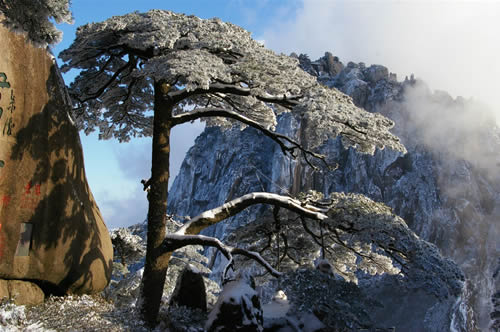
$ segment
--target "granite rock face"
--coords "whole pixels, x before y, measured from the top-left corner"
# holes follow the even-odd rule
[[[362,154],[351,148],[345,148],[339,138],[326,141],[318,150],[328,156],[329,162],[340,165],[335,171],[314,172],[303,162],[284,157],[278,147],[252,129],[221,131],[216,128],[208,128],[197,139],[194,147],[189,151],[171,190],[168,212],[180,216],[193,216],[228,200],[252,191],[267,191],[293,195],[312,189],[328,194],[335,192],[351,192],[364,194],[375,201],[387,204],[423,239],[436,244],[442,254],[454,260],[465,273],[466,282],[458,296],[450,297],[446,305],[427,317],[429,326],[434,324],[445,330],[471,331],[477,328],[487,330],[492,326],[495,315],[494,305],[498,289],[493,276],[497,276],[499,250],[500,181],[496,172],[500,147],[500,132],[479,105],[461,98],[454,99],[442,92],[432,92],[421,82],[412,77],[401,82],[386,67],[350,63],[334,75],[329,75],[328,56],[313,62],[301,54],[299,59],[303,68],[318,77],[321,82],[351,95],[357,105],[373,112],[379,112],[395,121],[394,133],[400,137],[408,151],[405,155],[388,149],[377,150],[373,156]],[[207,234],[223,238],[236,229],[265,214],[265,207],[254,207],[208,230]],[[306,144],[308,131],[314,130],[288,114],[280,116],[277,130]],[[379,295],[390,300],[400,296],[389,283],[387,287],[382,287]],[[408,308],[419,299],[418,293],[407,297]],[[389,319],[382,310],[378,319]],[[214,267],[215,273],[220,260],[216,257]],[[434,302],[427,302],[427,309],[438,303]]]
[[[375,200],[384,202],[395,209],[396,213],[403,217],[419,236],[437,245],[445,256],[453,259],[463,269],[468,281],[466,296],[473,309],[478,328],[485,331],[491,327],[492,297],[495,292],[495,284],[493,277],[500,253],[499,241],[500,233],[500,179],[498,172],[500,145],[500,131],[490,113],[479,103],[459,97],[454,99],[444,91],[431,92],[423,82],[414,79],[413,75],[400,83],[388,77],[381,77],[376,81],[370,80],[370,67],[365,69],[363,63],[351,66],[362,71],[361,79],[370,86],[370,93],[364,102],[359,101],[359,105],[370,111],[377,111],[397,122],[393,132],[400,137],[409,152],[406,156],[388,158],[387,151],[379,151],[372,160],[360,164],[348,163],[343,174],[346,183],[337,184],[338,189],[364,193]],[[341,74],[324,83],[342,89],[347,83]],[[360,172],[367,172],[366,176],[359,176]],[[389,165],[382,162],[392,160]]]
[[[5,46],[0,61],[0,250],[0,278],[14,280],[28,280],[37,284],[50,293],[95,293],[105,288],[110,281],[113,253],[110,237],[86,180],[82,150],[77,129],[73,124],[68,112],[71,106],[62,79],[51,55],[44,49],[37,48],[25,41],[24,35],[15,34],[0,26],[0,43]]]

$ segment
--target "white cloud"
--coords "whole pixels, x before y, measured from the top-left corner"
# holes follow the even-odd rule
[[[474,97],[499,110],[497,81],[500,77],[500,62],[496,59],[500,53],[500,43],[497,42],[500,31],[500,3],[492,1],[421,1],[350,1],[304,0],[302,8],[297,9],[295,15],[287,20],[276,21],[258,38],[266,40],[266,46],[283,53],[306,53],[313,59],[320,57],[326,51],[330,51],[344,62],[350,61],[381,64],[386,66],[401,79],[412,73],[426,81],[432,89],[446,90],[454,96]]]
[[[147,213],[147,202],[146,193],[142,191],[140,184],[134,188],[130,188],[124,193],[117,197],[114,191],[103,191],[96,193],[96,199],[104,220],[109,230],[110,229],[121,227],[125,227],[142,222],[146,219]]]

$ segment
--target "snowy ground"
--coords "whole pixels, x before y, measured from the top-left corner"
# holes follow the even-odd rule
[[[133,304],[119,306],[107,300],[102,295],[81,296],[49,297],[42,305],[30,307],[19,306],[6,302],[0,304],[0,332],[21,332],[78,331],[107,331],[111,332],[126,331],[132,331],[136,332],[149,331],[138,317]],[[172,330],[193,331],[200,331],[207,316],[200,313],[186,312],[187,308],[174,308],[167,313],[165,305],[160,312],[159,319],[160,323],[154,331],[167,331]]]
[[[125,308],[119,308],[99,295],[92,296],[86,295],[81,296],[51,297],[41,305],[31,307],[17,306],[11,303],[3,303],[0,307],[0,331],[147,331],[136,317],[133,307]]]

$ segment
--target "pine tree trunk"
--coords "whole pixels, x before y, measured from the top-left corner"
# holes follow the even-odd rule
[[[141,286],[139,303],[142,319],[150,326],[155,327],[160,306],[170,254],[162,254],[160,246],[166,235],[166,216],[168,192],[170,146],[170,139],[171,121],[173,104],[168,100],[167,95],[169,85],[164,82],[155,82],[154,119],[152,146],[152,164],[149,197],[147,235],[147,248],[145,266]]]

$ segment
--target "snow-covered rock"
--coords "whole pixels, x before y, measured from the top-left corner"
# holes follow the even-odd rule
[[[104,291],[105,297],[121,305],[134,305],[138,297],[140,284],[144,267],[146,240],[146,223],[141,223],[124,228],[113,229],[110,233],[114,243],[115,257],[113,275],[112,280],[108,288]],[[191,270],[197,270],[203,279],[206,292],[206,302],[210,308],[215,304],[220,289],[219,285],[208,277],[211,271],[208,267],[208,259],[202,255],[202,246],[187,246],[176,251],[171,258],[164,287],[162,302],[167,306],[175,289],[178,279],[182,272],[187,266],[191,266]],[[168,222],[168,231],[172,232],[178,229],[181,224],[172,219]]]
[[[263,316],[261,304],[259,296],[255,288],[255,284],[252,277],[245,273],[239,273],[234,280],[229,281],[225,284],[216,304],[209,315],[205,327],[207,331],[212,332],[247,331],[263,331]]]

